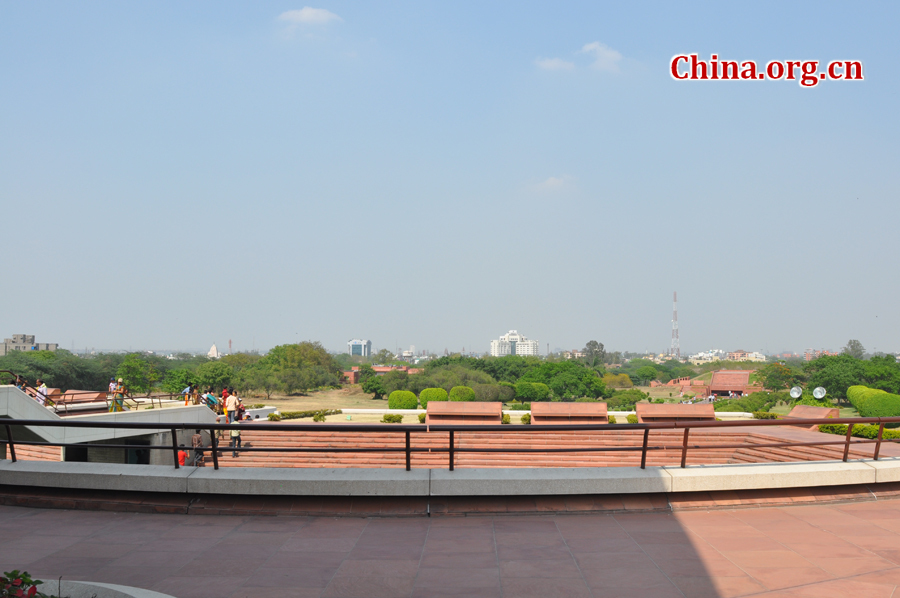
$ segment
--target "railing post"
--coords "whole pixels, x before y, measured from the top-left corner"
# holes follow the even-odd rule
[[[405,434],[406,438],[406,471],[411,471],[411,444],[410,431],[407,430]]]
[[[681,468],[686,468],[686,459],[687,453],[690,428],[685,428],[683,439],[682,453],[681,458]]]
[[[452,429],[449,433],[449,470],[452,471],[454,470],[454,432]]]
[[[843,462],[847,462],[849,453],[851,436],[854,425],[852,423],[848,425],[846,434],[844,451],[843,456]]]
[[[14,443],[12,433],[11,426],[7,424],[5,427],[7,435],[7,446],[9,447],[10,453],[11,462],[16,462],[16,456]]]
[[[217,438],[213,429],[210,429],[211,443],[212,454],[214,467],[214,470],[218,470],[219,468],[217,452],[218,452]]]
[[[882,422],[879,427],[875,449],[873,458],[877,461],[879,457],[879,454],[882,441],[884,426]]]
[[[644,430],[643,437],[642,449],[641,458],[641,463],[640,468],[645,470],[646,464],[647,450],[648,444],[649,428]]]
[[[175,469],[179,469],[178,454],[178,449],[177,432],[175,428],[172,428],[171,431],[172,444]]]

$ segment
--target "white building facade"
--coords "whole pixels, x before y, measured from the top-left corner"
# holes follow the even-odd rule
[[[353,339],[348,342],[348,353],[352,356],[358,356],[367,357],[371,356],[372,343],[368,340]]]
[[[508,355],[531,356],[535,356],[539,355],[539,341],[528,339],[515,330],[511,330],[507,334],[502,336],[497,340],[491,340],[490,355],[496,357]]]

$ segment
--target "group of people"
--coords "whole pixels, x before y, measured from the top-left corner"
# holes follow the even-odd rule
[[[246,411],[240,398],[234,388],[224,388],[221,395],[217,397],[211,386],[201,395],[196,385],[191,383],[180,393],[184,397],[185,405],[205,405],[218,415],[225,416],[226,423],[231,423],[245,419]]]

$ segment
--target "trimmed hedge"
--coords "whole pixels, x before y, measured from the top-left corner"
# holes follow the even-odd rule
[[[427,408],[427,404],[431,401],[448,401],[448,392],[442,388],[427,388],[422,390],[419,397],[420,402],[423,408]]]
[[[754,411],[752,414],[755,419],[765,420],[772,419],[778,419],[779,415],[774,413],[763,411]]]
[[[521,416],[520,420],[522,424],[529,425],[531,424],[531,417],[530,413],[526,413]]]
[[[388,403],[388,407],[391,409],[416,409],[418,406],[418,399],[413,392],[405,390],[396,390],[389,394]]]
[[[611,424],[616,424],[617,422],[616,417],[613,415],[609,415],[608,418],[608,423]]]
[[[861,417],[893,417],[900,416],[900,395],[894,394],[878,389],[874,389],[857,385],[848,387],[847,396],[850,402],[857,410]]]
[[[339,409],[334,410],[322,410],[300,411],[286,411],[280,413],[280,419],[274,420],[270,417],[269,419],[273,421],[308,418],[309,417],[314,418],[315,421],[324,421],[324,416],[340,414],[343,412]],[[315,417],[321,415],[323,419],[315,419]]]
[[[382,418],[381,423],[402,423],[403,417],[405,417],[401,414],[384,414]]]
[[[504,424],[509,424],[511,423],[511,419],[509,414],[502,414],[501,423]]]
[[[466,402],[471,402],[475,400],[475,394],[472,388],[465,386],[457,386],[452,388],[449,394],[449,401]]]
[[[528,402],[520,404],[512,404],[505,407],[509,410],[530,411],[531,407],[531,403]]]
[[[877,439],[879,425],[856,425],[853,429],[852,436],[867,439]],[[825,424],[818,426],[820,432],[845,436],[847,432],[847,425],[839,424]],[[883,439],[900,439],[900,430],[895,430],[885,429],[882,436]]]
[[[635,424],[639,423],[638,419],[636,414],[628,414],[627,417],[627,423],[631,424]]]
[[[426,413],[419,413],[418,415],[419,423],[422,424],[426,423]]]

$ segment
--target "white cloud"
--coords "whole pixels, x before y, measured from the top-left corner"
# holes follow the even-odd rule
[[[305,6],[301,9],[297,10],[291,10],[284,12],[278,16],[278,20],[287,21],[293,25],[306,24],[324,24],[333,21],[344,21],[341,17],[326,9]]]
[[[591,66],[597,70],[613,72],[618,72],[618,64],[622,58],[621,54],[598,41],[585,44],[579,53],[584,53],[593,55],[594,61]]]
[[[554,176],[551,176],[545,180],[536,184],[533,188],[538,191],[557,191],[562,189],[571,187],[573,181],[572,177],[564,173],[563,175],[558,177]]]
[[[546,70],[573,70],[575,67],[574,63],[557,58],[550,58],[546,59],[539,59],[534,62],[540,68]]]

